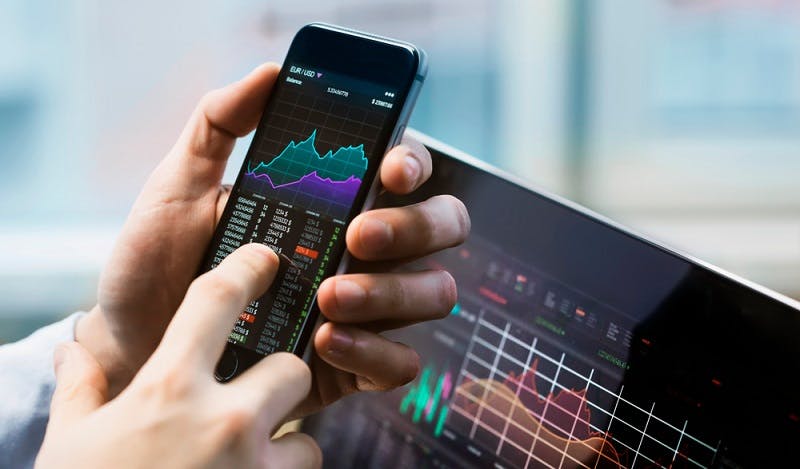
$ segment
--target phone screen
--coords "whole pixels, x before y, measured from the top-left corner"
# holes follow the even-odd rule
[[[311,327],[316,290],[323,279],[335,272],[343,251],[346,224],[360,211],[397,122],[399,109],[408,90],[391,84],[374,82],[336,70],[294,60],[291,51],[278,78],[208,253],[204,270],[213,268],[238,247],[251,241],[266,244],[279,254],[281,266],[273,284],[264,295],[250,304],[242,313],[228,339],[229,344],[263,355],[279,351],[297,352],[305,327]]]

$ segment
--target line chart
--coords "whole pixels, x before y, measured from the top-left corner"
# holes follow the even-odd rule
[[[564,353],[548,352],[536,336],[529,340],[517,337],[512,330],[512,325],[486,307],[480,311],[451,399],[446,427],[478,443],[518,467],[570,467],[593,468],[652,467],[710,467],[716,455],[718,448],[687,432],[688,420],[676,425],[655,415],[656,403],[642,407],[624,396],[624,386],[615,391],[600,383],[594,369],[579,371],[565,362],[570,358]]]
[[[321,155],[316,147],[317,128],[306,139],[298,142],[290,141],[282,151],[268,163],[262,161],[254,165],[249,161],[244,177],[244,186],[251,190],[299,205],[309,210],[342,219],[346,216],[359,190],[368,166],[368,161],[364,153],[364,144],[344,146]]]
[[[247,174],[257,177],[267,176],[271,181],[274,187],[281,187],[296,181],[313,172],[320,180],[335,181],[342,181],[354,179],[361,180],[364,176],[368,165],[368,161],[365,156],[363,144],[339,147],[336,151],[330,150],[324,155],[320,155],[316,147],[317,129],[314,129],[308,138],[298,143],[292,141],[273,159],[268,163],[260,162],[254,167],[248,166]]]

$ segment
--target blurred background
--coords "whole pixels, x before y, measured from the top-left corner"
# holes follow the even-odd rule
[[[414,127],[680,249],[791,296],[800,298],[800,3],[793,0],[659,0],[628,2],[606,0],[499,1],[495,0],[315,0],[280,2],[245,0],[209,1],[1,0],[0,5],[0,342],[13,340],[50,321],[93,304],[96,280],[126,213],[148,173],[171,146],[198,99],[208,90],[237,79],[265,60],[281,61],[295,31],[308,21],[327,21],[413,41],[428,51],[432,68],[412,120]],[[232,181],[250,141],[238,143],[225,177]]]

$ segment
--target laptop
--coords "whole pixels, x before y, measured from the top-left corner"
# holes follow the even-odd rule
[[[452,194],[466,203],[472,219],[472,234],[463,245],[421,259],[403,269],[446,269],[455,276],[460,299],[447,318],[391,332],[391,337],[415,347],[421,358],[421,371],[414,382],[388,393],[365,393],[348,397],[303,422],[303,430],[315,438],[323,450],[325,467],[495,467],[643,468],[770,467],[800,465],[800,303],[659,244],[571,202],[543,192],[468,155],[416,132],[433,154],[434,176],[412,196],[381,196],[382,207],[413,203],[438,194]]]

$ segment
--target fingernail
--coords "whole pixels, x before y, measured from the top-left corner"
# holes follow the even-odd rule
[[[340,312],[353,310],[363,304],[366,298],[366,290],[358,284],[348,280],[337,279],[335,287],[336,303]]]
[[[354,342],[352,336],[341,329],[333,328],[331,332],[331,338],[328,350],[328,354],[340,354],[350,349]]]
[[[421,172],[421,167],[419,161],[411,155],[405,155],[405,167],[404,171],[407,178],[411,183],[412,186],[416,184],[419,179]]]
[[[372,251],[379,251],[390,245],[393,240],[393,233],[391,227],[385,222],[375,217],[367,216],[361,224],[360,233],[360,239],[365,248]]]

